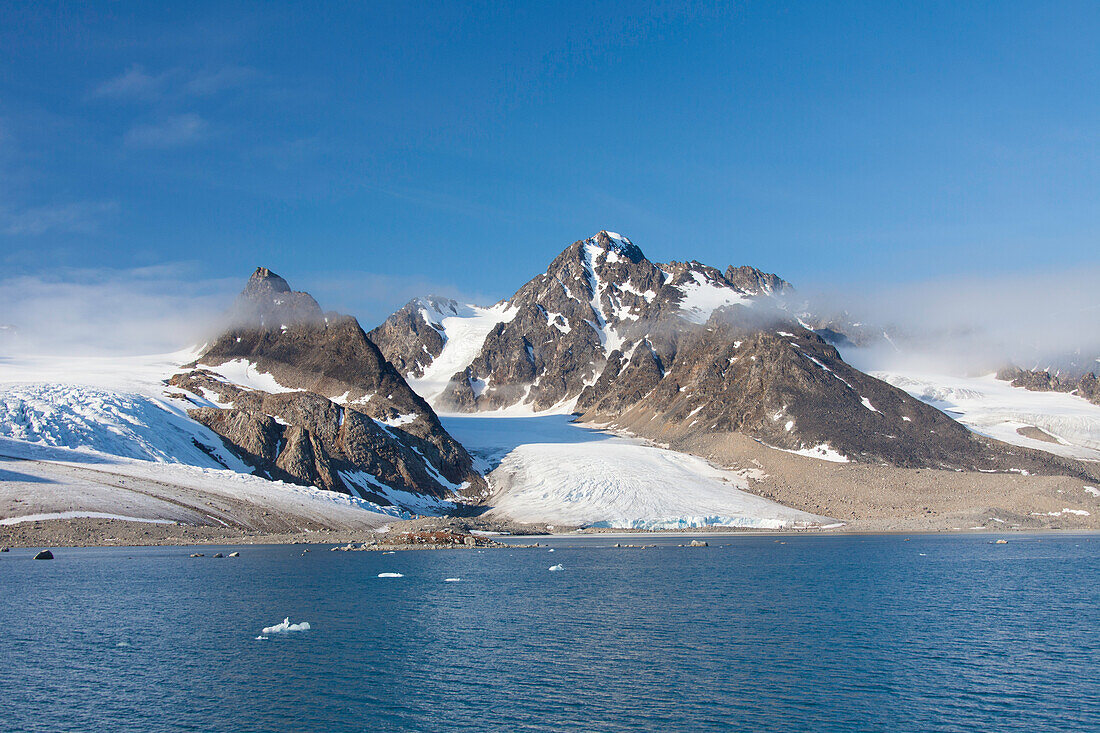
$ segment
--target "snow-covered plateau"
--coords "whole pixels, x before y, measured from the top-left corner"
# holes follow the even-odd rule
[[[1072,394],[1031,391],[989,375],[974,377],[962,377],[922,372],[894,371],[871,371],[872,375],[943,411],[975,432],[1012,444],[1044,451],[1066,457],[1100,462],[1100,407]]]

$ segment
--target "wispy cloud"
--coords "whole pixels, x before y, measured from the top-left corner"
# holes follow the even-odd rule
[[[204,138],[209,128],[207,121],[194,112],[185,114],[173,115],[156,122],[137,124],[130,128],[124,138],[126,144],[133,147],[146,148],[167,148],[195,143]]]
[[[0,209],[0,228],[5,234],[13,236],[36,236],[48,233],[71,233],[86,234],[96,231],[103,223],[117,212],[118,204],[112,201],[83,201],[39,206],[16,211]]]
[[[163,91],[168,78],[168,74],[151,75],[140,64],[135,64],[121,74],[105,81],[92,90],[91,96],[96,98],[119,99],[130,98],[147,99],[155,97]]]
[[[176,67],[157,73],[151,73],[139,64],[134,64],[124,72],[101,83],[90,91],[89,97],[94,99],[144,101],[161,101],[194,97],[202,97],[245,86],[259,78],[259,72],[248,67],[229,65],[223,67],[192,70]]]
[[[259,72],[251,68],[238,66],[226,66],[218,69],[195,72],[189,76],[183,74],[183,80],[179,87],[181,94],[195,96],[207,96],[233,89],[243,87],[256,81],[260,76]]]

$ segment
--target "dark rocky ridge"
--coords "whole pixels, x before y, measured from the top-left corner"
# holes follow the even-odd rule
[[[522,403],[538,411],[571,403],[588,420],[619,426],[661,442],[682,443],[705,432],[743,433],[778,448],[802,450],[824,445],[856,461],[889,463],[899,466],[996,470],[1009,466],[1006,456],[936,409],[848,365],[825,339],[802,326],[777,296],[792,290],[786,280],[750,267],[730,267],[724,272],[697,262],[651,263],[631,241],[603,231],[589,239],[575,242],[554,259],[547,270],[524,285],[505,304],[510,315],[489,332],[469,367],[454,375],[436,404],[464,411],[491,410]],[[421,369],[442,349],[441,329],[425,324],[412,328],[422,310],[413,302],[374,331],[381,349],[392,362]]]
[[[1006,380],[1016,387],[1020,387],[1033,391],[1051,391],[1076,394],[1088,400],[1094,404],[1100,405],[1100,381],[1092,371],[1078,378],[1070,377],[1054,374],[1047,370],[1026,370],[1013,367],[1002,369],[997,375],[998,379]]]
[[[452,493],[452,485],[466,485],[465,493],[479,495],[485,488],[484,480],[473,468],[469,453],[444,430],[433,410],[408,385],[365,334],[354,317],[322,312],[310,295],[291,291],[285,280],[263,268],[258,268],[233,306],[231,326],[209,344],[198,359],[169,382],[196,395],[214,396],[219,406],[193,409],[190,416],[214,430],[242,457],[268,476],[371,498],[382,503],[390,503],[374,482],[411,493],[439,497]],[[240,359],[259,372],[271,375],[279,385],[292,391],[273,393],[230,383],[211,370]]]

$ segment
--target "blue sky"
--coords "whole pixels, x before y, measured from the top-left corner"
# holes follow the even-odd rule
[[[751,263],[808,287],[1071,270],[1098,265],[1100,211],[1100,5],[1093,3],[660,3],[462,3],[22,3],[9,0],[0,7],[0,265],[6,285],[95,282],[157,289],[177,277],[207,296],[235,289],[257,264],[267,265],[330,306],[351,310],[372,324],[416,292],[431,290],[488,300],[507,296],[571,242],[605,227],[628,235],[654,260],[695,259],[717,266]]]

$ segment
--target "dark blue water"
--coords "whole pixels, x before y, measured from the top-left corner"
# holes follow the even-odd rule
[[[240,559],[189,559],[189,548],[59,550],[54,562],[33,562],[26,550],[0,555],[0,729],[15,731],[352,731],[545,730],[1079,731],[1100,729],[1100,536],[1011,537],[1009,545],[991,545],[988,537],[868,537],[710,538],[709,549],[610,550],[610,539],[559,540],[555,550],[425,551],[393,554],[312,552],[302,556],[300,547],[243,547]],[[312,624],[312,630],[256,641],[260,629],[289,617]],[[405,578],[378,579],[379,572],[404,572]]]

